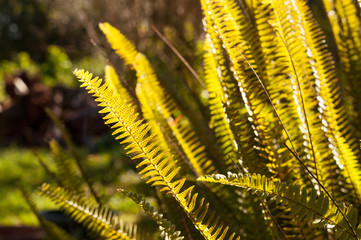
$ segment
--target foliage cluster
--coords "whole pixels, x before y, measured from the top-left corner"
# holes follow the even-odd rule
[[[360,148],[357,139],[360,135],[359,87],[361,63],[360,3],[352,0],[323,0],[337,47],[337,55],[341,60],[339,69],[335,67],[335,58],[328,49],[326,38],[304,0],[265,0],[261,1],[201,0],[206,36],[204,43],[204,72],[201,77],[192,71],[195,79],[189,86],[194,105],[199,107],[199,113],[191,112],[186,99],[170,93],[158,79],[147,57],[136,50],[135,46],[111,24],[105,22],[99,25],[112,48],[136,74],[136,87],[119,77],[112,65],[105,68],[105,81],[83,70],[73,70],[84,88],[94,96],[104,120],[131,159],[135,161],[141,178],[151,185],[160,204],[157,211],[140,197],[121,189],[124,194],[133,200],[154,219],[160,230],[159,239],[359,239],[361,235],[360,215],[361,183]],[[108,208],[106,200],[99,196],[69,140],[65,133],[65,139],[80,171],[78,175],[65,167],[70,165],[60,157],[58,174],[53,174],[58,181],[58,187],[43,183],[40,193],[52,200],[67,214],[86,227],[92,235],[103,239],[140,239],[153,237],[134,230],[136,226],[123,224],[120,217]],[[78,183],[78,177],[91,193],[88,200],[84,200],[84,188]],[[202,105],[204,95],[208,96],[206,106]]]

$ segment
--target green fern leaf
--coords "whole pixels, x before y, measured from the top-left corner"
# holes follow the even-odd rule
[[[128,144],[125,148],[128,155],[131,155],[134,160],[139,159],[143,160],[136,167],[144,167],[139,173],[144,178],[148,178],[147,182],[153,186],[161,186],[160,191],[166,191],[171,194],[184,210],[200,232],[206,239],[222,239],[227,235],[228,227],[223,227],[223,223],[218,225],[218,220],[213,221],[212,215],[206,219],[209,204],[204,204],[204,198],[197,202],[197,193],[192,195],[192,191],[195,186],[190,186],[183,190],[182,189],[185,183],[185,178],[176,180],[174,179],[180,169],[171,157],[168,152],[164,151],[157,141],[157,137],[152,135],[148,136],[149,130],[148,125],[137,119],[138,115],[133,107],[120,99],[113,96],[111,89],[108,88],[106,83],[102,83],[102,79],[97,78],[92,78],[92,74],[87,73],[82,70],[75,70],[74,73],[82,84],[96,99],[95,99],[103,109],[99,112],[104,114],[103,118],[106,124],[110,124],[112,129],[114,129],[113,134],[123,144]],[[228,238],[233,239],[235,233]]]
[[[146,212],[148,213],[159,226],[160,231],[159,239],[172,240],[181,240],[185,238],[179,234],[181,234],[180,230],[179,232],[175,230],[176,227],[169,221],[165,218],[164,219],[163,214],[156,210],[151,206],[150,205],[145,199],[138,195],[127,191],[123,189],[119,189],[117,190],[124,194],[131,199]]]
[[[91,206],[91,204],[80,195],[74,194],[60,187],[54,188],[48,184],[44,183],[40,189],[42,195],[47,197],[58,205],[62,210],[76,221],[81,224],[94,234],[106,239],[134,240],[139,239],[134,226],[125,226],[118,216],[107,208],[102,206]]]
[[[190,125],[188,119],[183,119],[179,123],[174,124],[179,116],[179,110],[171,97],[167,95],[161,86],[149,62],[145,56],[138,52],[134,54],[135,48],[133,45],[129,49],[130,41],[126,44],[118,44],[127,39],[116,29],[106,22],[99,25],[112,47],[125,62],[133,66],[137,73],[137,85],[136,90],[137,96],[142,105],[142,109],[146,120],[150,123],[153,132],[162,138],[165,131],[160,128],[159,124],[165,129],[170,128],[174,135],[179,147],[185,154],[197,174],[202,175],[205,173],[212,173],[214,168],[211,160],[207,159],[204,146],[203,146]],[[166,138],[160,141],[171,149],[173,148]],[[160,123],[154,120],[158,119],[161,115]]]
[[[83,192],[83,190],[81,184],[81,180],[77,174],[77,170],[69,156],[67,155],[55,139],[50,141],[50,146],[51,152],[53,156],[54,161],[57,167],[57,174],[58,178],[61,183],[62,187],[64,187],[73,191],[79,192]]]
[[[36,205],[30,193],[22,187],[19,187],[26,202],[30,209],[34,214],[37,218],[40,224],[45,231],[47,235],[50,239],[59,240],[75,240],[75,238],[66,232],[55,224],[43,218],[39,213],[38,207]]]
[[[336,206],[332,204],[330,199],[321,192],[319,195],[313,188],[310,192],[306,187],[302,188],[298,185],[288,184],[282,183],[278,180],[259,175],[245,176],[238,174],[229,173],[228,176],[218,174],[200,177],[197,181],[203,181],[224,184],[247,189],[256,192],[264,197],[267,197],[276,202],[284,205],[285,203],[290,209],[294,216],[298,218],[301,222],[307,220],[312,219],[314,225],[315,223],[318,227],[335,228],[336,230],[336,234],[340,236],[340,239],[350,239],[355,237],[355,236],[340,212],[337,210]],[[361,229],[357,225],[357,210],[351,206],[342,209],[351,225],[355,229]]]
[[[133,100],[128,91],[126,88],[124,88],[115,70],[112,66],[108,65],[105,68],[105,82],[107,82],[108,86],[113,90],[114,94],[116,94],[124,99],[125,99],[126,102],[132,103],[134,101]]]

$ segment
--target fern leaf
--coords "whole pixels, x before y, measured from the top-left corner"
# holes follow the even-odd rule
[[[42,195],[47,197],[58,205],[62,210],[76,221],[81,224],[93,233],[101,237],[108,239],[137,240],[137,232],[133,231],[133,227],[125,227],[119,217],[107,208],[102,206],[91,206],[87,200],[86,200],[80,195],[73,194],[62,188],[54,188],[48,184],[44,183],[40,189]]]
[[[161,86],[147,58],[142,54],[136,51],[134,46],[131,47],[131,56],[128,56],[129,43],[125,44],[118,44],[126,38],[116,29],[108,23],[104,23],[99,26],[107,38],[112,47],[125,62],[133,66],[137,73],[137,85],[136,90],[137,96],[142,105],[144,116],[149,122],[153,121],[152,128],[155,133],[160,136],[162,131],[154,120],[157,114],[152,111],[158,111],[159,116],[163,116],[163,120],[161,120],[161,125],[164,125],[164,121],[173,132],[179,146],[183,151],[189,160],[197,174],[198,175],[202,175],[205,173],[212,173],[213,170],[212,161],[207,158],[204,147],[196,135],[189,122],[186,118],[178,124],[173,124],[175,120],[178,116],[175,114],[180,111],[171,97],[166,94],[164,89]],[[166,142],[166,140],[161,141]]]
[[[350,239],[356,237],[348,226],[345,220],[337,209],[335,205],[331,204],[330,199],[321,192],[319,196],[314,189],[308,191],[306,187],[302,188],[298,185],[286,184],[274,179],[259,175],[254,174],[251,176],[245,176],[238,174],[229,173],[228,176],[219,174],[200,177],[197,181],[203,181],[223,184],[243,188],[257,192],[263,196],[268,197],[277,203],[288,204],[288,206],[292,212],[301,222],[309,219],[313,219],[313,224],[315,224],[319,227],[334,228],[335,227],[337,235],[342,236],[340,239]],[[347,207],[343,207],[342,211],[344,212],[353,228],[356,229],[357,225],[357,210],[351,206]]]
[[[84,164],[83,160],[78,153],[72,140],[70,135],[65,126],[57,116],[48,108],[44,109],[48,115],[59,129],[61,132],[65,142],[70,151],[75,162],[80,172],[82,178],[86,183],[91,193],[97,202],[100,203],[100,198],[96,192],[90,178],[87,174]]]
[[[54,161],[57,167],[57,175],[62,184],[63,187],[79,192],[83,192],[80,179],[74,166],[73,163],[69,157],[64,151],[55,139],[50,141],[50,146],[51,152],[53,156]]]
[[[133,44],[116,29],[112,27],[109,23],[101,23],[100,22],[99,27],[106,36],[114,36],[110,38],[108,38],[108,41],[112,46],[118,55],[123,56],[124,62],[128,65],[132,65],[138,53],[135,48]]]
[[[359,148],[356,143],[356,139],[350,133],[350,128],[351,124],[348,120],[345,107],[341,101],[341,94],[334,94],[341,90],[337,87],[338,81],[335,74],[334,62],[331,55],[327,50],[326,40],[323,33],[318,26],[306,5],[300,6],[304,8],[305,16],[305,27],[306,33],[310,36],[308,45],[314,55],[315,63],[315,69],[317,70],[316,87],[317,100],[320,102],[319,106],[319,110],[323,118],[322,122],[323,124],[322,128],[327,129],[325,132],[331,146],[331,149],[334,153],[334,160],[338,165],[346,180],[347,184],[351,186],[351,190],[360,202],[361,196],[361,167],[358,162]],[[336,178],[334,175],[329,178]],[[335,169],[330,173],[335,172]]]
[[[153,186],[160,186],[162,191],[166,191],[171,194],[184,210],[200,232],[206,239],[215,239],[221,236],[221,240],[226,234],[229,227],[223,227],[223,223],[218,225],[218,221],[212,221],[213,217],[206,218],[209,204],[205,204],[203,199],[197,202],[197,198],[198,194],[191,194],[194,186],[190,186],[182,190],[186,180],[184,178],[176,180],[174,179],[179,170],[175,162],[171,157],[168,152],[164,151],[158,144],[156,136],[148,135],[149,131],[149,126],[141,121],[136,119],[138,115],[133,107],[120,99],[113,96],[112,92],[102,80],[97,77],[93,79],[91,74],[82,70],[75,70],[74,73],[82,83],[82,87],[86,87],[89,93],[93,94],[96,100],[103,109],[99,112],[104,114],[105,123],[110,125],[113,130],[113,134],[123,144],[128,144],[125,148],[127,152],[134,160],[139,159],[143,160],[137,165],[137,169],[143,165],[143,169],[139,173],[144,178],[150,178],[146,181]],[[211,232],[210,228],[216,230]],[[230,239],[235,235],[233,234]]]
[[[341,65],[341,78],[346,92],[345,97],[346,103],[348,108],[347,112],[357,130],[357,137],[360,137],[361,109],[360,97],[361,95],[361,86],[359,80],[361,76],[361,34],[359,28],[361,23],[360,12],[361,8],[358,2],[351,0],[342,0],[338,1],[332,0],[323,0],[324,5],[332,28],[333,36],[335,40]]]
[[[108,86],[113,90],[114,94],[116,94],[123,98],[127,102],[133,102],[133,100],[129,93],[127,89],[123,87],[115,70],[112,66],[108,65],[105,68],[105,82],[107,82]]]
[[[163,214],[158,211],[154,209],[155,208],[148,203],[145,199],[138,195],[127,191],[123,189],[118,189],[118,190],[132,200],[146,212],[148,213],[159,226],[160,231],[159,239],[180,240],[185,238],[179,234],[181,234],[180,230],[179,232],[175,230],[176,227],[169,221],[165,218],[164,219]]]
[[[39,211],[30,193],[24,188],[20,186],[19,188],[20,188],[22,195],[30,209],[34,214],[37,218],[40,224],[44,230],[47,234],[47,235],[50,239],[59,240],[75,240],[74,237],[73,237],[66,232],[55,224],[43,218],[39,213]]]
[[[216,56],[212,52],[212,41],[209,35],[205,43],[206,51],[204,56],[205,74],[205,80],[208,92],[210,93],[209,107],[211,115],[211,123],[215,132],[216,137],[221,148],[223,153],[223,157],[226,164],[225,164],[228,168],[233,167],[232,160],[237,162],[240,157],[238,153],[238,148],[235,144],[235,138],[231,129],[229,125],[229,120],[223,104],[227,101],[226,94],[223,90],[222,84],[223,78],[222,74],[217,72],[217,69],[221,69],[224,66],[219,66]]]
[[[258,162],[258,166],[262,166],[273,174],[277,174],[282,171],[279,168],[282,160],[278,159],[278,147],[272,141],[278,131],[271,132],[271,129],[280,129],[266,95],[264,93],[259,81],[255,76],[255,71],[261,77],[266,85],[268,81],[267,76],[263,72],[264,64],[264,60],[259,51],[258,42],[258,37],[251,25],[246,20],[244,16],[240,13],[240,9],[235,5],[235,1],[228,1],[209,0],[201,2],[205,13],[211,16],[205,19],[211,19],[227,53],[233,70],[233,75],[237,82],[237,89],[244,104],[244,109],[240,109],[245,113],[245,118],[251,128],[247,130],[254,133],[257,144],[248,148],[248,152],[252,147],[258,149],[260,155],[255,159],[264,159],[264,162]],[[236,125],[244,124],[242,121]],[[271,173],[263,172],[266,175]],[[247,138],[242,134],[242,138]],[[233,118],[232,114],[229,118]],[[254,159],[249,160],[254,162]]]
[[[358,185],[360,171],[355,160],[357,155],[342,137],[347,136],[348,129],[343,127],[348,123],[342,112],[344,108],[340,103],[340,99],[334,96],[337,89],[335,84],[336,80],[334,75],[333,62],[325,44],[325,40],[322,33],[315,22],[311,13],[304,1],[297,0],[290,4],[286,5],[281,1],[274,0],[272,4],[275,16],[275,21],[273,25],[285,42],[283,48],[286,53],[276,55],[280,59],[289,52],[289,69],[294,68],[294,72],[287,75],[294,76],[290,79],[293,90],[294,103],[288,102],[286,108],[294,109],[286,114],[295,113],[299,116],[298,124],[302,134],[295,132],[291,122],[288,126],[289,120],[285,117],[286,127],[292,131],[292,136],[300,136],[293,141],[297,149],[308,148],[308,151],[301,152],[300,155],[308,167],[317,173],[320,181],[332,195],[339,199],[345,197],[338,194],[341,188],[347,187],[346,182],[350,185],[353,191],[359,196]],[[275,100],[280,103],[280,97],[275,96]],[[340,168],[344,176],[337,174]],[[353,144],[352,138],[348,137],[349,143]],[[274,88],[279,88],[279,85],[274,85]],[[305,109],[299,112],[295,109]],[[279,109],[285,108],[280,105]],[[348,159],[344,158],[348,154]],[[294,19],[291,21],[285,20]]]

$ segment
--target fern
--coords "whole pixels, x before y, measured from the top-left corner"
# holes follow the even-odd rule
[[[141,239],[136,230],[136,226],[127,226],[120,220],[118,216],[109,209],[102,206],[95,206],[93,207],[80,195],[75,194],[61,188],[54,188],[44,182],[40,189],[42,195],[46,196],[57,204],[62,210],[76,221],[86,227],[90,232],[99,237],[107,239],[111,239],[132,240]]]
[[[120,190],[147,212],[161,228],[160,239],[206,238],[213,239],[359,239],[361,235],[360,214],[357,210],[361,204],[361,177],[360,152],[357,137],[361,136],[360,127],[361,120],[360,87],[361,66],[360,1],[346,0],[323,0],[330,21],[341,62],[336,64],[328,45],[328,38],[321,29],[305,0],[201,0],[206,35],[203,44],[204,74],[196,75],[194,69],[190,70],[204,88],[203,96],[193,101],[208,106],[209,122],[196,122],[181,104],[188,103],[196,96],[182,100],[183,95],[199,93],[198,84],[189,84],[186,94],[181,91],[171,94],[158,78],[152,62],[142,53],[138,52],[134,44],[107,22],[98,25],[112,48],[137,76],[134,89],[108,65],[105,70],[105,81],[83,70],[73,71],[81,83],[95,99],[105,122],[111,128],[113,136],[120,142],[131,159],[137,162],[136,168],[143,179],[154,188],[160,208],[173,223],[167,220],[138,195]],[[112,214],[107,208],[89,205],[76,194],[44,184],[41,191],[94,233],[103,237],[131,239],[132,235],[119,230],[118,217],[112,223]],[[79,192],[79,186],[70,184],[77,178],[67,161],[62,161],[61,150],[52,142],[53,151],[59,158],[57,176],[60,185]],[[97,199],[86,172],[65,128],[58,124],[84,180]],[[214,174],[234,171],[235,167],[240,174]],[[229,229],[237,229],[234,234]],[[59,121],[50,114],[55,122]],[[165,39],[156,29],[157,34]]]
[[[198,175],[201,175],[205,173],[211,173],[213,168],[212,163],[207,157],[204,151],[204,148],[190,126],[188,120],[183,120],[176,124],[174,124],[176,118],[181,116],[176,115],[179,111],[176,105],[170,96],[168,96],[160,85],[150,64],[146,57],[142,54],[138,52],[135,54],[135,47],[132,45],[130,53],[128,47],[131,43],[124,44],[120,44],[126,38],[116,29],[107,23],[100,24],[100,28],[106,36],[112,47],[125,62],[133,66],[137,73],[137,82],[136,93],[141,103],[144,116],[150,123],[155,134],[161,137],[164,133],[159,129],[158,122],[154,120],[160,118],[156,116],[161,116],[160,123],[164,128],[170,128],[179,144],[179,148],[182,149]],[[169,143],[166,143],[166,146],[171,147]],[[164,138],[163,142],[168,142]]]
[[[87,73],[82,70],[75,70],[74,73],[82,84],[96,99],[96,100],[103,109],[99,112],[106,114],[103,118],[106,124],[112,124],[111,128],[115,129],[112,134],[123,144],[128,144],[125,148],[128,155],[132,155],[132,159],[143,159],[136,167],[144,167],[139,173],[144,178],[149,178],[146,183],[151,183],[152,186],[161,186],[160,191],[166,191],[171,194],[187,214],[201,234],[207,239],[224,239],[228,231],[228,227],[224,227],[223,223],[219,223],[219,218],[214,220],[214,212],[205,220],[208,210],[209,204],[204,204],[204,198],[197,202],[198,192],[192,195],[193,185],[183,190],[181,189],[185,183],[185,178],[173,180],[180,168],[175,166],[175,163],[169,155],[169,152],[165,152],[157,143],[156,137],[151,135],[147,136],[149,128],[146,124],[142,124],[142,120],[137,120],[138,115],[133,107],[127,104],[120,99],[111,97],[113,92],[108,88],[106,83],[102,84],[102,80],[98,78],[92,78],[92,74]],[[235,235],[234,232],[228,239],[233,239]]]
[[[50,147],[54,160],[55,163],[57,167],[57,178],[60,182],[63,187],[70,189],[77,192],[82,192],[81,180],[78,176],[76,170],[77,170],[74,165],[71,159],[67,155],[61,147],[56,140],[52,140],[51,142],[50,140]]]
[[[38,207],[36,205],[31,195],[24,187],[20,186],[19,189],[20,189],[24,199],[31,210],[37,218],[40,224],[47,234],[48,237],[55,240],[67,240],[65,239],[71,240],[75,240],[75,239],[62,229],[55,224],[44,219],[39,213]]]
[[[111,88],[116,95],[122,98],[126,101],[130,103],[133,102],[133,99],[126,88],[124,87],[123,86],[115,70],[112,66],[108,65],[105,68],[105,82],[107,82],[108,86],[111,87]]]
[[[163,214],[154,209],[154,207],[149,204],[146,200],[136,194],[127,191],[123,189],[119,189],[117,190],[124,194],[131,199],[139,206],[150,215],[153,219],[159,226],[160,231],[159,239],[163,239],[178,240],[184,239],[184,237],[180,235],[182,233],[179,231],[175,231],[175,225],[174,225],[169,221],[163,217]]]
[[[346,93],[345,98],[347,106],[348,114],[352,121],[354,126],[359,130],[361,116],[360,113],[360,81],[358,80],[361,75],[361,58],[360,54],[361,48],[361,34],[359,30],[359,27],[361,23],[360,14],[360,6],[355,1],[351,0],[333,1],[335,0],[323,0],[324,6],[331,25],[334,41],[335,39],[338,55],[342,61],[340,61],[341,67],[341,75]],[[359,131],[357,131],[357,134],[359,138]]]
[[[96,192],[92,183],[85,169],[85,167],[83,161],[75,148],[75,145],[72,140],[70,135],[65,126],[60,120],[50,109],[46,108],[45,110],[48,115],[52,120],[54,123],[58,128],[62,134],[62,136],[68,147],[74,160],[77,167],[80,172],[82,178],[86,183],[91,193],[97,202],[100,203],[100,198]],[[69,170],[70,164],[71,164],[69,160],[68,164],[64,164],[60,162],[64,159],[57,159],[58,165],[58,167],[64,167],[69,169],[64,169],[65,171]],[[70,173],[71,179],[71,180],[75,180],[74,178],[74,174]],[[57,153],[55,151],[54,154],[55,158],[59,157]],[[57,149],[58,152],[61,151],[59,147]],[[77,182],[76,180],[75,185]]]
[[[224,184],[244,188],[262,194],[262,196],[269,197],[278,203],[287,204],[292,210],[293,215],[298,218],[301,222],[308,219],[312,219],[314,224],[320,227],[336,228],[336,233],[339,239],[347,239],[354,238],[353,231],[348,226],[345,220],[335,206],[330,203],[330,199],[321,192],[319,196],[314,189],[310,191],[297,185],[290,184],[288,185],[277,180],[263,176],[254,174],[251,176],[244,176],[242,175],[229,173],[227,178],[225,175],[218,174],[209,176],[203,176],[197,180]],[[350,206],[348,208],[344,207],[342,210],[346,215],[349,220],[351,225],[354,229],[358,229],[358,235],[361,235],[361,226],[357,228],[357,210]]]

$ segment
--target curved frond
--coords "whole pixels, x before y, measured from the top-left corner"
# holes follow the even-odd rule
[[[180,111],[171,96],[168,95],[160,84],[151,65],[145,56],[141,53],[137,52],[134,46],[129,47],[130,43],[124,44],[119,44],[119,42],[123,42],[126,38],[115,28],[108,23],[100,24],[101,29],[107,38],[111,46],[126,63],[132,65],[137,74],[137,82],[136,93],[138,98],[142,105],[142,109],[144,117],[150,124],[153,132],[162,138],[165,138],[161,136],[170,128],[173,133],[178,145],[190,162],[197,175],[213,173],[214,166],[212,166],[212,161],[206,156],[205,148],[198,138],[188,120],[180,114]],[[173,148],[166,138],[161,141],[170,148]],[[175,124],[177,117],[182,118],[179,123]],[[160,129],[158,125],[163,126],[164,130]]]
[[[124,225],[120,218],[109,209],[102,206],[91,206],[87,200],[80,195],[73,194],[62,188],[54,188],[48,184],[44,183],[40,188],[41,194],[47,197],[54,202],[67,214],[77,222],[81,224],[93,233],[101,237],[108,239],[134,240],[138,239],[135,225],[131,227]]]
[[[312,219],[314,224],[320,227],[325,227],[330,229],[335,228],[339,239],[351,239],[355,237],[352,231],[347,224],[341,213],[337,210],[336,206],[331,203],[329,197],[325,196],[322,191],[319,195],[313,188],[310,192],[306,187],[302,188],[298,185],[282,183],[278,180],[255,174],[245,176],[238,174],[229,173],[228,176],[218,174],[200,177],[197,181],[203,181],[228,185],[242,188],[256,192],[264,197],[268,197],[273,201],[287,206],[291,211],[300,221]],[[351,225],[354,229],[358,229],[358,236],[360,236],[361,230],[360,226],[357,226],[358,223],[357,218],[358,214],[356,209],[351,206],[347,207],[343,206],[342,210],[347,217]]]
[[[139,173],[144,178],[148,178],[147,182],[154,186],[161,186],[161,191],[165,191],[172,195],[187,214],[195,226],[206,239],[225,239],[229,227],[224,227],[224,223],[219,223],[219,218],[214,219],[215,213],[208,211],[209,204],[205,202],[204,198],[197,201],[198,193],[192,194],[194,186],[190,186],[185,189],[183,187],[187,180],[183,178],[176,180],[174,179],[180,169],[167,151],[166,151],[158,144],[157,137],[153,135],[149,135],[149,126],[138,119],[138,114],[133,106],[129,105],[119,98],[114,97],[110,88],[97,77],[93,79],[91,74],[82,70],[75,70],[74,73],[83,84],[81,86],[86,88],[95,98],[99,106],[103,108],[100,113],[104,114],[103,118],[106,124],[110,124],[114,134],[121,144],[126,144],[125,151],[135,160],[140,159],[141,161],[136,168],[144,167]],[[228,239],[232,239],[236,234],[232,234]]]
[[[30,193],[27,191],[22,187],[20,187],[23,197],[30,208],[30,209],[34,214],[37,218],[40,224],[50,239],[59,240],[75,240],[75,238],[74,237],[70,235],[61,228],[55,224],[43,218],[39,213],[38,207],[36,205]]]

